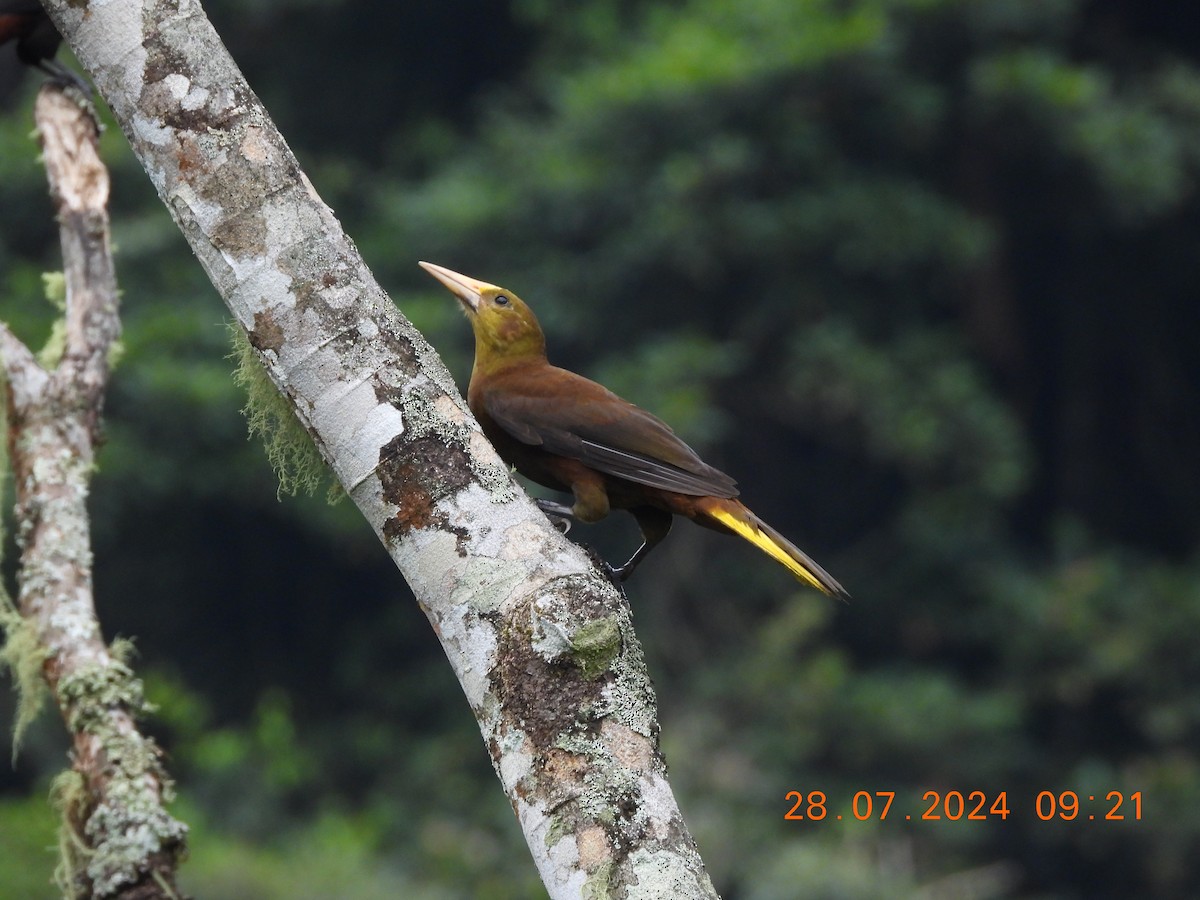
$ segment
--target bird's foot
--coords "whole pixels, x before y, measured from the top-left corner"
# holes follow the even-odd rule
[[[610,582],[622,597],[627,597],[625,586],[625,581],[626,577],[621,568],[615,568],[606,562],[601,565],[601,570],[607,575]]]
[[[564,535],[568,533],[572,524],[572,512],[571,508],[551,500],[540,499],[536,500],[538,506],[549,519],[555,528]]]
[[[90,105],[92,99],[95,95],[93,86],[80,75],[64,64],[52,59],[42,61],[37,65],[48,77],[50,81],[64,88],[73,88],[79,91]]]
[[[580,544],[597,569],[604,574],[612,585],[617,589],[619,593],[625,596],[624,581],[628,574],[624,571],[627,566],[615,567],[609,563],[593,548],[585,544]]]
[[[609,567],[614,577],[618,579],[622,582],[628,580],[636,568],[645,557],[654,544],[644,543],[631,557],[626,563],[618,567]]]
[[[606,563],[605,565],[611,577],[615,582],[622,583],[627,580],[632,573],[632,569],[628,564],[621,566],[614,566]]]

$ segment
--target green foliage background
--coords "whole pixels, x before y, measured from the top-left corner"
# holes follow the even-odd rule
[[[598,0],[423,5],[301,0],[245,5],[212,0],[208,11],[310,174],[398,303],[466,382],[471,341],[450,297],[414,266],[425,258],[517,290],[543,318],[554,360],[592,375],[670,420],[705,456],[740,479],[745,501],[836,573],[856,597],[846,608],[805,592],[746,546],[681,525],[629,588],[662,706],[663,738],[679,799],[718,887],[729,898],[964,896],[1055,898],[1198,894],[1200,682],[1200,354],[1200,206],[1200,28],[1187,5],[1115,0]],[[149,725],[167,747],[193,837],[186,887],[208,897],[539,897],[542,891],[451,672],[403,583],[349,504],[277,497],[261,446],[248,441],[221,306],[114,127],[106,133],[126,331],[93,498],[98,603],[109,634],[135,635],[158,714]],[[54,310],[41,301],[41,272],[59,267],[52,214],[30,134],[34,77],[24,78],[0,122],[0,313],[31,344],[44,342]],[[65,751],[60,724],[47,714],[31,730],[14,771],[0,773],[0,884],[6,897],[48,897],[53,823],[44,792]],[[1033,801],[1040,791],[1142,794],[1141,821],[1102,822],[1105,803],[1088,804],[1076,821],[1039,821]],[[916,822],[926,790],[1008,792],[1007,820]],[[787,791],[824,791],[843,820],[784,822]],[[636,543],[631,521],[572,532],[617,558]],[[896,791],[888,821],[858,822],[848,812],[855,791]]]

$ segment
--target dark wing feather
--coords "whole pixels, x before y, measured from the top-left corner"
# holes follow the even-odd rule
[[[564,370],[548,367],[535,377],[501,376],[480,398],[489,417],[509,435],[527,445],[540,446],[551,453],[579,460],[597,471],[647,486],[693,496],[735,497],[738,493],[735,480],[707,464],[660,419],[624,400],[594,382]]]

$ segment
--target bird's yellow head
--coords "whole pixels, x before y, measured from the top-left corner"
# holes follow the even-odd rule
[[[447,287],[459,300],[472,326],[476,341],[476,367],[486,361],[500,362],[505,359],[527,359],[545,356],[545,339],[538,320],[530,308],[515,294],[502,288],[427,262],[418,264]]]

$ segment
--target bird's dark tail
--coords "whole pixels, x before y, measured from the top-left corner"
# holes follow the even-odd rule
[[[702,514],[750,542],[784,566],[799,580],[830,596],[846,601],[850,599],[848,592],[815,561],[737,500],[709,497],[696,504]]]

